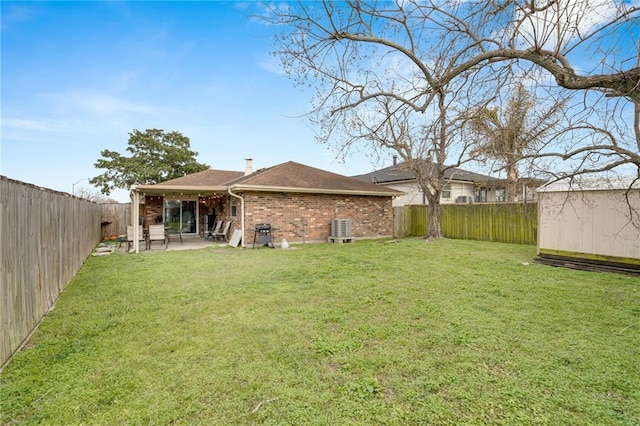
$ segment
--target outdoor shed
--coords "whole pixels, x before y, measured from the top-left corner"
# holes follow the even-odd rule
[[[636,179],[618,180],[608,180],[572,182],[562,181],[546,185],[538,189],[539,203],[538,222],[538,262],[542,263],[586,269],[607,270],[615,270],[640,274],[640,182]]]

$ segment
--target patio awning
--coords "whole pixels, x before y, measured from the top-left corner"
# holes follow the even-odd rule
[[[136,185],[131,188],[131,191],[136,191],[142,195],[152,195],[175,194],[198,194],[225,193],[227,192],[227,186],[200,186],[194,185],[190,186],[178,185],[170,185],[156,184],[154,185]]]

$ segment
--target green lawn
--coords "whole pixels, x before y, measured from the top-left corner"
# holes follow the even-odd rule
[[[410,239],[397,242],[378,240],[343,244],[300,245],[288,250],[211,248],[203,250],[125,254],[89,258],[24,350],[17,354],[1,374],[0,424],[42,423],[47,424],[312,424],[323,425],[368,424],[404,425],[409,424],[637,424],[640,420],[640,279],[627,276],[577,271],[532,264],[535,247],[471,241]]]

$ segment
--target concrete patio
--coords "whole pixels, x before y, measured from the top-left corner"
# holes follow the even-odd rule
[[[167,251],[198,249],[205,248],[214,245],[226,245],[229,243],[222,241],[214,241],[197,236],[183,236],[181,242],[179,237],[172,236],[171,240],[166,249]],[[157,243],[151,243],[151,250],[164,250],[164,245]]]
[[[210,239],[205,239],[201,237],[192,235],[186,236],[182,235],[182,242],[179,236],[172,235],[169,243],[167,247],[160,242],[156,241],[152,242],[149,250],[148,251],[144,242],[140,242],[140,253],[146,252],[186,250],[200,249],[212,246],[227,246],[228,242],[217,240],[219,241],[213,241]],[[118,250],[127,252],[127,244],[125,241]]]

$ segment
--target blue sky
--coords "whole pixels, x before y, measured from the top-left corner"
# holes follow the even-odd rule
[[[342,165],[326,147],[315,143],[313,129],[301,115],[308,111],[312,93],[304,93],[282,74],[277,59],[271,56],[272,43],[269,28],[250,20],[241,3],[227,2],[2,2],[2,107],[0,173],[10,178],[60,191],[71,192],[73,185],[93,190],[86,179],[101,173],[92,166],[105,148],[125,154],[129,133],[134,129],[160,128],[166,131],[178,131],[190,138],[192,148],[199,153],[198,160],[218,169],[244,170],[246,157],[254,158],[254,168],[267,167],[291,160],[346,175],[370,172],[373,166],[367,158],[352,158]],[[119,201],[128,201],[128,191],[118,190],[111,195]]]
[[[155,128],[180,132],[191,139],[192,148],[199,153],[198,160],[218,169],[244,170],[246,158],[253,158],[255,169],[291,160],[349,176],[368,172],[391,163],[391,157],[374,166],[368,157],[353,155],[342,165],[326,147],[315,142],[313,129],[302,115],[310,110],[312,91],[302,92],[282,72],[277,59],[269,54],[273,47],[270,28],[249,18],[249,3],[216,1],[181,2],[175,1],[146,2],[98,1],[37,1],[15,2],[1,0],[1,102],[0,175],[60,191],[71,192],[73,186],[91,189],[87,179],[103,172],[92,167],[104,148],[126,154],[129,131]],[[624,33],[615,41],[622,44],[613,51],[623,57],[635,58],[636,26],[633,33]],[[128,201],[128,190],[116,190],[111,196],[119,201]],[[594,60],[585,56],[590,67]]]

